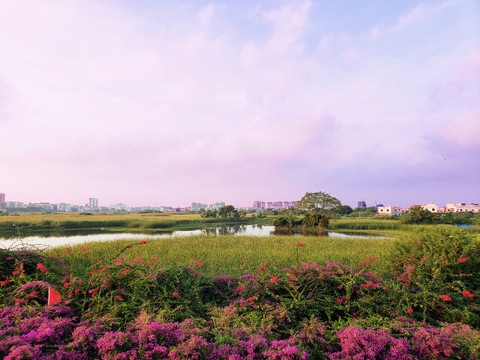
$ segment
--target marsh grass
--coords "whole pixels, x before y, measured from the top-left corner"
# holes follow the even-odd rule
[[[87,215],[82,215],[82,213],[38,213],[34,214],[13,214],[0,217],[0,231],[13,233],[19,228],[23,233],[38,232],[55,230],[62,231],[60,230],[97,229],[107,228],[112,231],[147,232],[156,232],[182,230],[190,230],[217,226],[223,224],[235,223],[236,224],[257,223],[268,224],[271,219],[255,219],[248,217],[238,219],[226,218],[202,218],[197,214],[175,213],[150,213],[146,214],[116,213],[94,213]]]
[[[387,264],[385,259],[391,246],[392,241],[388,239],[333,238],[308,236],[303,237],[281,236],[260,237],[250,236],[214,236],[200,235],[188,237],[152,240],[146,244],[142,244],[129,240],[120,240],[109,242],[96,242],[74,246],[70,248],[62,247],[49,250],[49,254],[64,258],[71,267],[72,273],[76,276],[82,276],[88,271],[89,267],[99,261],[108,262],[119,256],[120,252],[132,259],[142,255],[144,259],[150,259],[155,256],[161,265],[166,268],[192,265],[195,260],[199,261],[204,265],[203,272],[207,274],[223,274],[237,275],[256,272],[262,264],[266,264],[273,269],[280,269],[288,267],[298,261],[323,264],[327,261],[356,266],[368,257],[377,256],[378,260],[375,266],[382,271]],[[129,245],[134,245],[126,251],[123,250]],[[296,245],[300,242],[305,246]]]

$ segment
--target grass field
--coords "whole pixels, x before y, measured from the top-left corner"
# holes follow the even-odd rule
[[[133,241],[98,242],[75,246],[71,247],[71,252],[64,247],[50,250],[50,254],[63,258],[71,264],[73,273],[80,275],[87,271],[89,267],[100,259],[105,261],[112,260],[128,245],[135,244],[132,248],[127,249],[122,253],[133,260],[140,255],[145,259],[157,258],[159,263],[166,268],[178,266],[192,265],[195,260],[200,261],[204,266],[203,272],[211,274],[239,274],[255,272],[261,264],[266,264],[273,269],[278,269],[287,267],[298,261],[325,263],[326,261],[342,263],[346,265],[357,265],[369,257],[375,256],[379,258],[377,265],[380,270],[388,265],[383,261],[391,246],[393,240],[385,239],[348,239],[307,236],[303,237],[281,236],[260,237],[248,236],[195,236],[182,238],[153,240],[141,245]],[[85,252],[81,252],[84,247],[90,248]],[[302,246],[296,244],[301,242]]]

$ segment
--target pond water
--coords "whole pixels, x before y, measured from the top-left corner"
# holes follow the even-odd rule
[[[275,235],[286,235],[276,233],[274,226],[250,225],[235,225],[233,226],[225,226],[208,229],[203,229],[187,231],[177,231],[153,234],[133,233],[117,233],[105,231],[77,231],[63,232],[43,233],[38,235],[19,238],[12,235],[11,237],[0,237],[0,248],[13,248],[22,245],[27,245],[39,247],[53,247],[80,244],[96,241],[111,241],[123,239],[132,240],[147,240],[172,238],[201,235],[207,235],[211,236],[222,235],[249,236],[257,236],[261,237]],[[372,234],[364,234],[326,231],[318,235],[334,238],[383,238]],[[291,233],[287,235],[298,236],[304,236],[303,234],[297,233]]]

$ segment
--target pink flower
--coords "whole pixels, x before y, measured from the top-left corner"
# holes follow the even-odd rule
[[[173,292],[172,295],[173,297],[178,298],[179,296],[178,292]]]
[[[122,263],[122,260],[118,259],[115,259],[114,261],[116,265],[122,265],[123,261]]]
[[[338,299],[337,297],[336,301],[340,304],[342,304],[343,300],[344,299]]]
[[[470,259],[468,258],[461,258],[457,259],[458,261],[463,263],[467,261],[468,260]]]
[[[410,308],[406,311],[410,314],[414,313],[413,312],[413,309],[411,308]]]
[[[463,290],[462,292],[463,296],[470,298],[472,298],[475,296],[467,290]]]
[[[439,295],[439,297],[445,301],[450,301],[452,300],[450,296],[446,295]]]
[[[270,282],[275,284],[276,283],[278,282],[278,278],[274,276],[273,276],[270,281]]]
[[[43,273],[44,272],[47,270],[45,266],[41,263],[39,263],[38,262],[37,267],[39,270],[39,271]]]
[[[130,269],[127,269],[120,272],[122,274],[128,274],[130,271]]]
[[[118,300],[122,300],[122,297],[119,295],[115,295],[115,298]]]
[[[289,274],[289,278],[292,280],[297,280],[297,276],[294,274]]]

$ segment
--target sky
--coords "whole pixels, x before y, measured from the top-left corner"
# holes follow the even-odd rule
[[[432,202],[442,206],[452,202],[480,203],[480,0],[398,1],[244,0],[240,1],[112,0],[0,0],[0,189],[9,201],[85,204],[90,197],[98,198],[100,206],[122,203],[132,206],[187,206],[192,202],[212,203],[222,201],[235,206],[252,206],[254,201],[297,201],[307,192],[323,191],[354,207],[362,199],[370,206],[378,203],[402,206]]]

